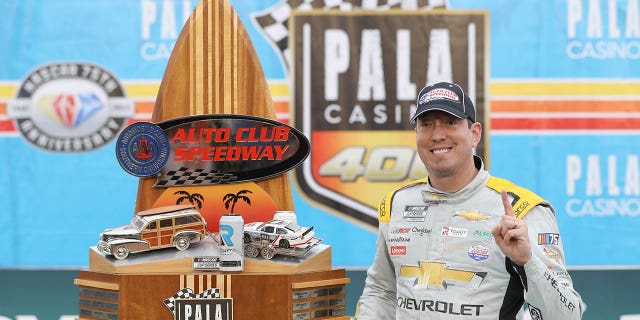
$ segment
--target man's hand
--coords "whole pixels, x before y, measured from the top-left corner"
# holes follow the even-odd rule
[[[528,228],[526,222],[515,217],[512,207],[508,200],[507,193],[503,190],[501,195],[505,213],[502,217],[499,224],[492,229],[495,241],[505,255],[511,259],[511,261],[518,265],[522,266],[528,262],[531,258],[531,248],[528,235]]]

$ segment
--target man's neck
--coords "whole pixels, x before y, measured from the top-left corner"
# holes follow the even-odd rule
[[[429,176],[429,183],[436,189],[444,192],[451,193],[457,192],[470,183],[476,176],[479,170],[473,163],[471,166],[465,167],[462,171],[458,172],[453,175],[440,177],[435,177]]]

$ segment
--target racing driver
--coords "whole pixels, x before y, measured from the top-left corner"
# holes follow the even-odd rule
[[[373,319],[525,319],[564,320],[581,319],[586,307],[573,285],[572,280],[565,267],[562,241],[552,206],[538,195],[506,180],[491,176],[474,150],[481,138],[482,126],[476,119],[475,107],[467,94],[456,84],[441,82],[424,88],[419,92],[416,113],[410,120],[415,123],[417,151],[428,172],[428,177],[418,180],[390,193],[382,199],[378,211],[379,226],[376,255],[368,271],[364,289],[358,302],[355,320]]]

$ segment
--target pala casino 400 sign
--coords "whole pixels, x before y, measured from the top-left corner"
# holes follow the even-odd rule
[[[371,226],[377,225],[376,210],[379,200],[388,192],[412,180],[424,177],[427,173],[415,150],[415,132],[409,120],[416,108],[416,96],[420,89],[428,83],[451,81],[463,86],[475,102],[478,120],[485,123],[485,67],[487,58],[487,13],[483,11],[418,11],[353,12],[307,11],[295,12],[290,22],[293,69],[293,100],[295,111],[295,126],[309,138],[311,143],[311,159],[297,169],[296,180],[304,194],[319,203]],[[482,157],[485,153],[486,138],[476,152]],[[487,125],[483,136],[488,137]]]

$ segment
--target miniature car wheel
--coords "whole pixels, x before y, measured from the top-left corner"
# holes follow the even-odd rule
[[[130,250],[125,246],[118,246],[112,251],[115,258],[121,260],[127,258],[130,252]]]
[[[258,256],[259,252],[258,248],[252,245],[248,245],[246,246],[245,247],[245,255],[250,257],[254,258]]]
[[[187,237],[183,236],[178,236],[174,241],[174,245],[178,250],[183,251],[190,247],[190,241]]]
[[[276,252],[274,248],[270,246],[268,246],[261,249],[261,254],[263,258],[268,260],[272,259],[275,255]]]
[[[244,238],[244,243],[250,243],[251,241],[251,237],[248,233],[244,233],[243,240]]]
[[[288,249],[290,248],[290,242],[286,239],[282,239],[279,241],[279,245],[281,248]]]

